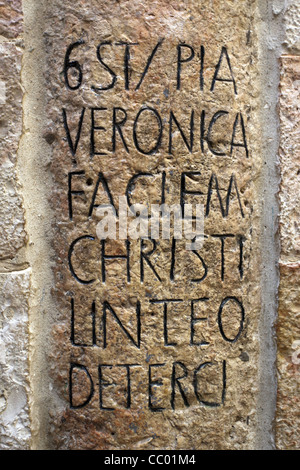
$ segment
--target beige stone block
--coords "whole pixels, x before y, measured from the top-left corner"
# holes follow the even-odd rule
[[[0,368],[1,372],[0,391],[0,450],[29,450],[30,441],[29,396],[29,344],[28,303],[30,284],[30,270],[7,274],[0,274]]]
[[[22,99],[23,95],[20,80],[22,52],[19,48],[12,44],[6,43],[0,43],[1,70],[0,71],[0,137],[0,192],[1,196],[0,213],[1,226],[0,245],[0,260],[11,260],[15,258],[19,250],[23,247],[25,242],[24,219],[24,215],[17,176],[17,153],[22,131]]]

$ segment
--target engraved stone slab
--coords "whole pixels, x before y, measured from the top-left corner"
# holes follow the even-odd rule
[[[22,33],[23,29],[22,1],[23,0],[5,0],[0,2],[0,35],[8,39],[13,39],[18,37]]]
[[[281,124],[280,131],[281,135],[280,150],[280,154],[281,174],[282,176],[280,198],[281,204],[280,225],[281,245],[281,259],[284,261],[298,261],[300,253],[299,219],[300,217],[300,202],[297,196],[299,188],[300,148],[299,136],[300,128],[298,116],[300,103],[300,59],[296,56],[286,56],[281,59],[281,87],[280,110],[280,118]]]
[[[53,186],[50,198],[55,214],[53,222],[53,245],[56,254],[54,295],[58,314],[51,318],[53,335],[47,348],[53,388],[58,398],[50,417],[53,447],[61,449],[244,449],[253,448],[256,430],[256,401],[258,385],[258,321],[260,313],[260,287],[258,179],[261,164],[258,113],[257,40],[254,27],[255,3],[244,0],[237,2],[151,1],[82,1],[74,7],[74,2],[53,0],[47,7],[45,29],[48,127],[45,136],[53,149],[52,165]],[[114,209],[120,227],[124,228],[124,200],[126,213],[132,204],[144,204],[149,211],[153,205],[177,205],[182,211],[190,204],[203,206],[204,225],[200,248],[189,250],[186,239],[176,239],[173,228],[164,240],[149,233],[137,239],[133,236],[134,218],[129,216],[132,232],[112,240],[99,239],[100,208],[109,206]]]

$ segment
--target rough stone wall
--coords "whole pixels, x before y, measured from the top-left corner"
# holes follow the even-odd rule
[[[285,26],[286,36],[284,44],[284,51],[280,63],[281,74],[280,81],[280,104],[279,108],[280,120],[280,163],[281,181],[279,198],[280,202],[280,234],[281,252],[279,265],[280,269],[280,276],[278,322],[277,334],[278,338],[278,394],[276,418],[276,444],[279,449],[299,449],[300,432],[299,413],[300,370],[300,326],[299,319],[300,291],[300,248],[299,221],[300,211],[299,196],[300,130],[299,121],[300,87],[300,7],[298,2],[290,1],[285,12]]]

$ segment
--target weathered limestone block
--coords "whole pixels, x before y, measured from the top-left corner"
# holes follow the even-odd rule
[[[300,233],[299,229],[300,213],[299,189],[300,167],[300,143],[299,139],[300,127],[299,118],[300,96],[300,59],[296,56],[286,56],[282,58],[281,79],[280,118],[281,123],[280,132],[281,133],[280,144],[281,185],[280,198],[280,225],[281,247],[281,259],[284,261],[298,261],[300,253]]]
[[[24,245],[26,237],[24,227],[24,214],[20,192],[17,180],[17,172],[16,168],[17,160],[17,152],[22,131],[22,97],[23,95],[20,80],[22,52],[18,47],[13,44],[7,43],[0,43],[1,70],[0,71],[0,137],[0,192],[1,196],[0,213],[1,226],[0,245],[0,260],[14,259],[19,251]]]
[[[5,450],[19,449],[28,450],[30,445],[30,425],[28,404],[29,384],[29,375],[28,352],[29,348],[28,339],[29,328],[28,323],[28,300],[30,284],[30,269],[19,273],[0,274],[0,368],[1,372],[0,393],[0,449]]]
[[[284,56],[281,61],[281,90],[280,107],[281,129],[280,160],[282,178],[280,196],[280,228],[281,250],[279,299],[278,326],[278,390],[276,440],[279,449],[299,449],[300,429],[299,401],[300,379],[300,338],[299,315],[300,300],[299,291],[300,284],[299,241],[299,218],[300,214],[299,195],[299,177],[300,155],[299,133],[300,129],[299,120],[300,90],[300,57],[294,56]]]
[[[290,50],[294,52],[300,52],[300,39],[299,35],[300,25],[300,6],[298,0],[290,0],[288,6],[288,7],[285,13],[285,19],[286,37],[285,46]]]
[[[24,215],[24,211],[17,174],[17,163],[18,150],[22,132],[22,108],[23,92],[21,83],[22,39],[20,35],[23,29],[22,0],[8,0],[0,3],[0,58],[1,62],[0,77],[0,230],[0,263],[1,267],[0,280],[0,358],[1,379],[0,384],[0,449],[5,450],[29,449],[30,445],[29,392],[29,341],[28,302],[30,282],[30,270],[22,270],[27,264],[25,256],[25,244],[26,240]]]
[[[261,165],[259,107],[259,83],[257,73],[257,39],[254,25],[256,2],[246,0],[214,2],[159,0],[105,2],[101,0],[74,2],[48,1],[45,17],[45,65],[48,125],[44,135],[53,150],[52,159],[53,186],[49,199],[55,212],[53,223],[53,246],[56,252],[54,297],[58,314],[48,317],[54,334],[46,346],[53,388],[58,400],[51,408],[50,427],[53,447],[62,449],[253,449],[256,433],[259,349],[260,283],[258,180]],[[182,205],[191,203],[204,205],[205,222],[203,247],[192,251],[186,249],[186,240],[160,239],[153,241],[148,233],[143,241],[132,238],[99,241],[97,207],[110,204],[120,212],[119,197],[125,197],[125,203]]]

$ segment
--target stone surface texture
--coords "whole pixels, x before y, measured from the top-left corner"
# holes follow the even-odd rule
[[[29,341],[28,304],[30,281],[30,269],[25,269],[27,265],[25,254],[26,239],[24,213],[22,202],[20,185],[17,179],[18,155],[19,145],[22,133],[22,109],[23,91],[21,83],[21,73],[23,46],[21,33],[23,28],[21,1],[17,0],[0,1],[0,57],[1,61],[0,80],[0,234],[0,366],[1,373],[0,386],[0,450],[6,450],[29,449],[31,436],[29,414]]]
[[[23,29],[22,0],[6,0],[0,2],[0,35],[7,39],[13,39],[17,38],[22,33]]]
[[[276,437],[278,449],[299,450],[300,428],[299,400],[300,380],[300,338],[299,315],[300,292],[299,231],[299,224],[300,208],[298,196],[300,187],[299,182],[300,148],[299,137],[300,133],[299,118],[300,94],[300,57],[294,56],[283,56],[281,60],[281,84],[280,113],[281,127],[280,162],[282,180],[280,195],[280,233],[281,245],[280,276],[278,326],[278,394]]]
[[[0,181],[1,199],[0,214],[1,226],[0,249],[0,260],[13,260],[17,255],[19,250],[24,246],[26,238],[24,226],[24,212],[22,206],[22,202],[19,185],[17,181],[17,153],[22,131],[22,98],[23,94],[20,79],[21,70],[22,50],[16,44],[5,42],[0,44],[1,65],[0,76],[0,166],[1,170]]]
[[[260,135],[263,100],[259,69],[259,21],[259,12],[269,10],[285,39],[281,61],[280,94],[280,244],[277,343],[278,390],[275,433],[278,450],[299,449],[300,431],[299,397],[300,379],[300,242],[299,231],[300,125],[300,6],[297,0],[274,0],[266,5],[256,0],[223,1],[165,0],[99,0],[23,2],[27,16],[26,72],[22,72],[24,24],[21,0],[0,0],[0,369],[0,450],[46,447],[53,449],[252,449],[259,445],[262,371],[260,353],[263,295],[261,282],[263,259],[261,193],[263,143]],[[202,203],[204,207],[204,243],[195,251],[187,251],[186,240],[167,240],[135,239],[99,241],[97,206],[113,204],[120,215],[119,196],[130,202],[150,204]],[[27,240],[20,179],[23,183],[31,240]],[[280,41],[269,33],[265,47],[274,51]],[[29,329],[31,333],[31,356],[29,360]],[[35,270],[32,278],[27,256]],[[31,322],[29,326],[29,302],[31,306]]]
[[[28,323],[28,301],[30,285],[30,269],[19,273],[0,274],[0,290],[1,294],[0,309],[0,364],[1,374],[0,397],[0,450],[28,450],[30,445],[30,437],[31,437],[28,400],[29,388],[28,339],[29,328]]]
[[[300,24],[300,6],[298,0],[290,0],[288,4],[285,14],[285,18],[286,36],[285,46],[291,51],[299,53],[300,51],[300,40],[299,36]]]
[[[256,2],[251,0],[234,1],[204,2],[163,0],[157,1],[86,1],[75,2],[48,1],[45,17],[45,68],[48,124],[43,135],[52,148],[53,187],[48,197],[56,214],[53,222],[53,246],[56,252],[54,297],[58,313],[49,318],[54,335],[46,346],[55,399],[50,408],[50,433],[53,447],[59,449],[251,449],[255,442],[258,381],[258,322],[260,314],[260,257],[259,252],[260,218],[257,200],[260,165],[258,47],[255,26]],[[161,203],[162,181],[165,176],[164,196],[167,204],[179,204],[184,171],[186,174],[186,202],[203,203],[205,211],[205,244],[197,254],[185,250],[185,241],[178,241],[175,248],[176,258],[172,258],[172,240],[158,240],[155,251],[151,241],[145,241],[144,252],[148,253],[150,265],[140,254],[141,241],[130,239],[130,274],[124,258],[103,260],[103,247],[96,233],[96,206],[113,202],[118,206],[118,197],[126,194],[137,203]],[[125,240],[106,242],[105,253],[111,256],[126,256]],[[194,141],[192,149],[190,130],[194,109]],[[138,304],[141,319],[140,344],[137,323]],[[176,300],[164,310],[163,299]],[[159,140],[159,115],[164,130]],[[179,51],[181,64],[180,83],[178,72]],[[225,235],[223,255],[221,235]],[[72,221],[70,217],[70,200],[72,204]],[[181,127],[180,132],[171,112]]]

